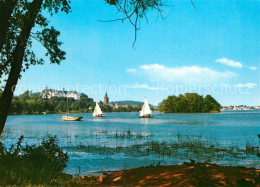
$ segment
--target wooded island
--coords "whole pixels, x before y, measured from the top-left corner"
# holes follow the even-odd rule
[[[187,93],[184,95],[180,94],[179,96],[168,96],[168,98],[162,101],[159,105],[159,110],[160,112],[169,113],[213,113],[220,112],[221,106],[212,96],[208,95],[207,94],[204,98],[203,96],[196,93]]]

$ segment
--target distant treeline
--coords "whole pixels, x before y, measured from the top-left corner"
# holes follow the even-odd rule
[[[67,98],[63,97],[53,97],[49,99],[43,99],[40,95],[40,93],[34,93],[27,91],[22,94],[13,98],[11,106],[9,113],[12,114],[40,114],[45,112],[48,113],[65,113],[67,109]],[[68,99],[68,106],[70,112],[75,112],[79,113],[84,112],[91,112],[91,107],[92,109],[95,105],[93,99],[88,97],[87,95],[82,93],[79,100],[75,100],[71,98]]]
[[[123,105],[142,105],[143,103],[144,102],[136,101],[127,100],[123,101],[113,101],[109,103],[116,105],[114,104]]]
[[[159,106],[159,110],[160,112],[169,113],[203,113],[216,112],[220,112],[221,106],[212,96],[208,95],[204,97],[195,93],[187,93],[184,95],[180,94],[179,96],[168,96],[168,98],[162,101]]]
[[[63,97],[54,97],[47,99],[42,98],[40,93],[34,93],[27,91],[22,94],[13,98],[11,106],[8,114],[31,114],[54,113],[66,113],[67,107],[67,98]],[[79,100],[75,100],[71,98],[68,99],[68,107],[70,113],[92,113],[95,107],[95,103],[93,99],[88,97],[86,94],[82,93],[81,92]],[[137,105],[125,106],[124,107],[120,106],[116,108],[109,105],[104,105],[100,100],[100,106],[103,112],[140,112],[142,104]]]
[[[139,112],[141,109],[142,105],[141,104],[139,105],[132,105],[124,106],[120,106],[117,108],[113,107],[109,105],[100,105],[102,111],[105,112]]]

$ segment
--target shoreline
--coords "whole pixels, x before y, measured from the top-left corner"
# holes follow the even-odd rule
[[[210,112],[200,113],[202,112],[194,113],[162,113],[158,111],[154,111],[154,113],[169,114],[215,114],[231,112],[251,112],[260,111],[260,110],[255,109],[257,110],[227,110],[218,112],[214,111],[215,112]],[[46,114],[10,114],[7,116],[19,116],[36,115],[53,115],[57,114],[66,115],[65,113],[48,113]],[[132,111],[123,111],[119,112],[103,112],[106,113],[138,113],[140,112]],[[80,113],[74,112],[70,112],[70,114],[92,114],[92,112],[84,112]]]
[[[20,116],[35,115],[55,115],[59,114],[62,115],[66,115],[66,113],[49,113],[45,114],[41,113],[43,114],[10,114],[7,116]],[[103,112],[106,113],[140,113],[138,112],[133,111],[131,112],[127,112],[121,111],[123,112]],[[68,114],[91,114],[94,112],[83,112],[81,113],[71,112]]]
[[[193,163],[183,163],[182,165],[178,165],[160,166],[162,165],[141,167],[113,172],[109,174],[104,174],[95,176],[91,175],[76,177],[71,180],[79,184],[103,185],[106,186],[126,186],[172,186],[174,185],[179,186],[217,186],[221,185],[228,186],[260,186],[260,169],[242,167],[240,166],[220,166],[215,164],[201,163]]]

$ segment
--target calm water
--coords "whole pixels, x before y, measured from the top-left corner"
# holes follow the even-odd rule
[[[260,134],[260,111],[236,111],[232,112],[224,112],[217,114],[168,114],[154,113],[154,118],[148,119],[138,119],[138,113],[107,113],[107,117],[100,119],[92,119],[91,114],[82,114],[84,121],[78,122],[63,122],[60,120],[62,115],[39,115],[9,116],[7,122],[2,139],[5,145],[8,146],[16,141],[20,135],[25,135],[25,142],[32,143],[39,143],[44,136],[51,135],[57,135],[60,146],[64,148],[69,154],[70,159],[67,172],[71,174],[78,174],[80,168],[80,174],[98,173],[104,171],[112,171],[126,168],[150,165],[150,164],[161,162],[161,164],[177,164],[188,160],[183,158],[176,158],[162,157],[150,155],[143,156],[138,156],[121,152],[111,154],[98,152],[84,151],[76,148],[80,145],[90,146],[90,145],[110,147],[110,148],[119,147],[125,147],[150,141],[167,142],[171,141],[178,136],[200,136],[217,144],[222,147],[234,145],[241,147],[245,147],[247,141],[254,146],[259,146],[257,134]],[[259,159],[251,157],[247,159],[233,161],[215,161],[219,164],[230,165],[240,165],[260,168]],[[127,138],[122,136],[130,133],[132,135]]]

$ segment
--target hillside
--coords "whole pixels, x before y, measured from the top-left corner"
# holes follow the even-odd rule
[[[113,101],[109,103],[114,104],[118,103],[118,105],[138,105],[143,104],[143,102],[137,101],[126,100],[124,101]]]

